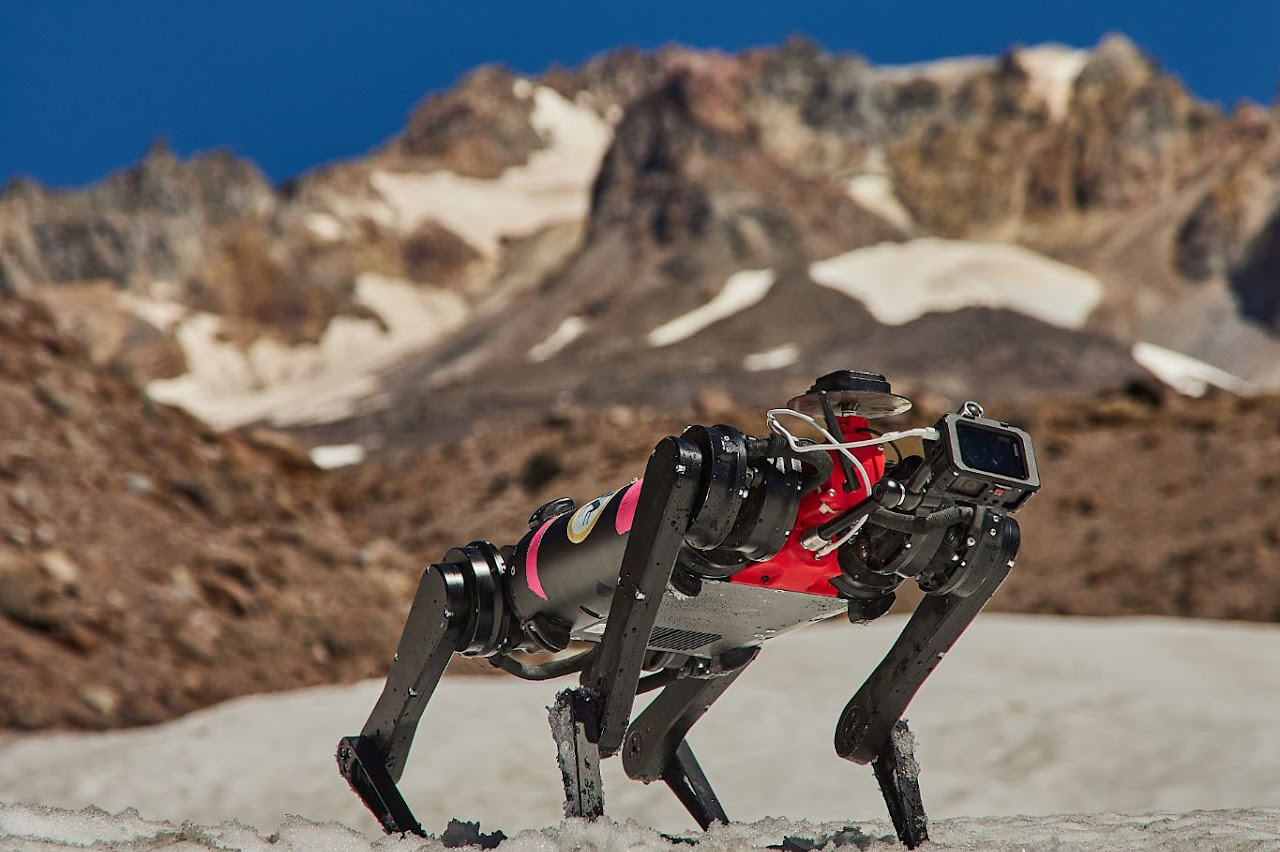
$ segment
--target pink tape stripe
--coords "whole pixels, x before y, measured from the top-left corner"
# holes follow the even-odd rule
[[[556,517],[545,522],[535,533],[528,549],[525,561],[526,577],[529,588],[536,595],[545,600],[549,599],[539,579],[537,557],[539,546],[543,536],[548,529],[560,516]]]
[[[620,535],[628,533],[632,527],[643,480],[642,478],[631,485],[620,501],[615,518],[615,530]]]

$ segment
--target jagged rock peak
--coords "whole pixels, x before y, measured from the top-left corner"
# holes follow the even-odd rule
[[[1157,70],[1154,62],[1131,40],[1123,34],[1114,32],[1104,35],[1092,52],[1089,63],[1080,74],[1085,81],[1120,82],[1133,85],[1146,81]]]
[[[506,168],[524,163],[531,152],[543,146],[544,142],[530,121],[534,106],[531,83],[502,66],[490,65],[471,72],[453,87],[426,97],[411,111],[405,128],[393,145],[394,152],[415,161],[415,165],[447,169],[470,177],[491,178],[499,177]]]

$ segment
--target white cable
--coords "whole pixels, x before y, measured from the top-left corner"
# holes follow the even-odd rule
[[[801,412],[785,408],[769,409],[765,416],[771,431],[785,438],[792,450],[798,453],[834,450],[842,452],[854,465],[861,475],[864,487],[869,495],[871,488],[870,478],[861,461],[849,451],[855,448],[876,445],[909,437],[919,437],[937,441],[940,436],[936,428],[925,427],[886,433],[870,439],[848,442],[840,442],[820,423],[812,417]],[[800,445],[794,435],[778,422],[777,416],[785,414],[803,420],[817,430],[829,443]]]
[[[834,541],[833,541],[816,552],[817,558],[823,558],[840,547],[858,533],[867,520],[867,517],[863,517],[856,522],[847,532]]]
[[[855,456],[815,419],[803,413],[789,409],[770,409],[766,414],[767,423],[772,431],[784,437],[794,452],[810,452],[825,449],[838,449],[851,461],[861,476],[866,493],[870,494],[872,487],[869,475],[860,460]],[[818,445],[800,446],[797,440],[777,419],[777,414],[788,414],[804,420],[821,433],[829,441],[828,445]]]

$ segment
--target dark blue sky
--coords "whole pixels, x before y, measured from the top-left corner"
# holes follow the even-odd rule
[[[1108,31],[1123,31],[1201,96],[1231,106],[1243,97],[1270,104],[1280,87],[1280,1],[1222,0],[1212,3],[1075,0],[1067,3],[845,2],[810,0],[711,3],[704,0],[465,2],[239,0],[142,2],[0,0],[0,180],[20,173],[54,185],[79,185],[139,159],[151,139],[164,136],[179,153],[224,146],[257,161],[271,177],[282,179],[329,160],[361,153],[398,130],[413,103],[481,63],[500,62],[523,72],[537,72],[554,63],[572,65],[621,44],[651,48],[670,41],[729,50],[776,43],[792,33],[803,33],[830,50],[857,52],[877,62],[903,62],[954,55],[999,53],[1011,44],[1053,41],[1089,47]]]

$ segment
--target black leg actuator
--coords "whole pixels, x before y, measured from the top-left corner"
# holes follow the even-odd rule
[[[1002,513],[984,511],[975,527],[975,546],[966,553],[965,579],[948,594],[924,597],[891,649],[842,712],[834,738],[837,754],[860,764],[872,763],[902,843],[913,849],[927,838],[927,825],[915,775],[909,732],[894,730],[912,697],[1001,584],[1013,566],[1020,540],[1017,522]]]
[[[728,823],[728,818],[685,738],[692,726],[727,689],[759,652],[759,648],[745,648],[725,654],[707,664],[708,675],[681,678],[668,685],[630,725],[623,750],[623,764],[628,777],[647,783],[662,779],[704,830],[714,822]]]
[[[641,670],[660,604],[694,512],[702,463],[702,452],[688,441],[672,437],[659,442],[646,467],[642,498],[637,508],[611,603],[606,628],[591,665],[581,674],[581,687],[560,693],[550,713],[566,792],[565,812],[568,817],[596,818],[603,813],[603,794],[600,779],[599,761],[616,753],[621,747],[637,692]]]

